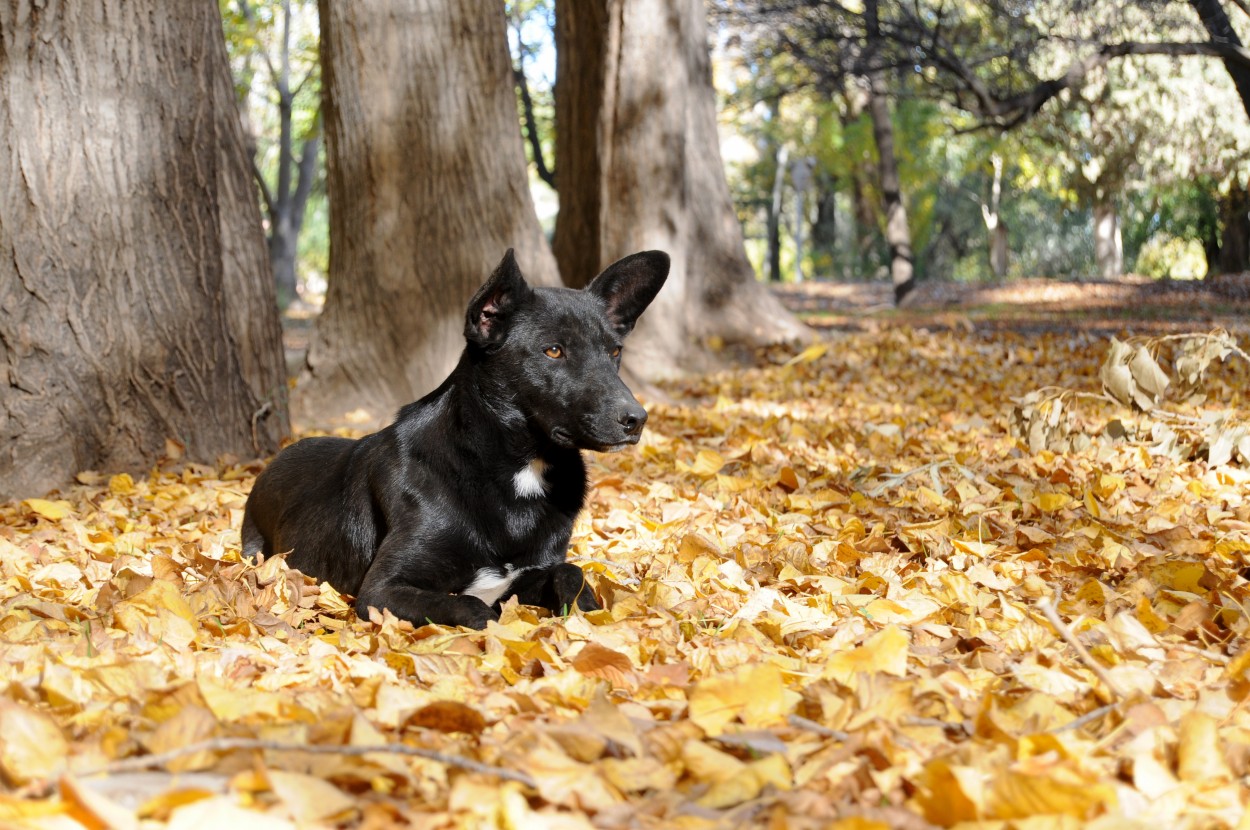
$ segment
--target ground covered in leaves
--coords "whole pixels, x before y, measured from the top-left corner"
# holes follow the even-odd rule
[[[672,403],[656,406],[639,449],[591,460],[593,491],[570,554],[588,573],[607,609],[562,620],[515,604],[485,632],[356,619],[347,599],[271,560],[258,567],[239,562],[237,527],[258,462],[205,467],[173,460],[145,476],[88,472],[68,491],[0,506],[0,776],[0,823],[25,827],[190,827],[828,828],[872,830],[891,828],[1246,828],[1250,773],[1250,593],[1242,574],[1250,558],[1250,465],[1236,455],[1212,468],[1202,446],[1159,440],[1142,418],[1101,399],[1073,399],[1074,429],[1092,437],[1081,450],[1034,452],[1011,432],[1015,401],[1044,386],[1097,392],[1108,338],[1051,316],[1024,331],[945,314],[937,326],[918,318],[859,321],[802,354],[766,354],[757,368],[698,379],[670,389]],[[1167,404],[1182,419],[1220,409],[1232,423],[1250,414],[1250,367],[1233,357],[1211,366],[1199,399]],[[1122,340],[1136,325],[1117,320]]]

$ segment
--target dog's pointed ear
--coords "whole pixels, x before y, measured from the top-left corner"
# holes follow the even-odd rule
[[[470,342],[482,346],[497,344],[503,339],[510,316],[531,297],[532,291],[524,279],[515,258],[514,250],[509,248],[498,266],[477,292],[469,304],[466,314],[465,337]]]
[[[609,266],[593,280],[586,290],[600,297],[605,303],[607,316],[611,325],[622,335],[628,334],[633,328],[638,318],[658,294],[668,275],[671,263],[669,255],[661,251],[644,251],[624,258]]]

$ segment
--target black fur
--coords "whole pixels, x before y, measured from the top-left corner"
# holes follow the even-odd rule
[[[366,617],[370,605],[420,625],[428,622],[481,628],[498,616],[500,600],[516,594],[521,602],[559,610],[599,608],[579,568],[565,561],[572,525],[585,500],[586,476],[580,450],[610,451],[638,442],[647,415],[618,376],[621,342],[666,280],[670,257],[656,250],[632,255],[610,266],[584,290],[528,287],[510,251],[471,301],[466,314],[466,348],[452,374],[434,392],[402,408],[395,423],[358,441],[328,437],[304,439],[281,452],[257,480],[246,505],[242,534],[244,555],[290,552],[288,564],[357,597],[357,613]],[[494,599],[481,583],[493,574],[512,577],[505,592],[489,604],[466,590]],[[536,458],[545,466],[540,479],[522,473]]]

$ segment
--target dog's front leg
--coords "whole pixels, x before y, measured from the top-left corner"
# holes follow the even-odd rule
[[[575,607],[583,611],[597,610],[601,607],[585,579],[581,569],[569,562],[563,562],[545,570],[528,571],[514,583],[514,592],[522,604],[544,607],[557,613],[568,613]]]
[[[475,595],[456,595],[434,588],[424,588],[412,583],[422,577],[422,556],[416,544],[392,532],[380,547],[363,581],[356,603],[357,615],[367,620],[369,608],[386,609],[396,616],[419,626],[429,623],[463,626],[483,630],[490,621],[498,618],[498,613]],[[440,574],[431,574],[428,584],[437,586]]]

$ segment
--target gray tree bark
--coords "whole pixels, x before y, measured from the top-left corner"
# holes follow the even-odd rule
[[[878,171],[885,218],[885,236],[889,252],[891,278],[896,305],[915,287],[914,260],[908,221],[894,149],[894,130],[889,105],[889,93],[885,70],[876,67],[868,72],[867,80],[868,92],[867,107],[873,128],[874,140],[878,150]],[[865,4],[865,16],[870,43],[879,43],[882,36],[879,28],[877,0],[868,0]]]
[[[635,376],[652,381],[708,364],[708,343],[753,345],[810,338],[810,334],[756,279],[746,254],[721,159],[704,10],[701,0],[561,0],[557,4],[557,152],[561,205],[553,244],[565,283],[580,286],[613,260],[638,250],[662,249],[673,258],[667,284],[642,319],[626,350],[626,365]]]
[[[1113,198],[1105,197],[1095,203],[1093,210],[1095,256],[1096,267],[1100,278],[1106,280],[1116,279],[1123,274],[1123,248],[1117,208]]]
[[[230,83],[218,6],[209,0],[173,5],[155,0],[95,0],[36,7],[20,0],[2,0],[0,20],[0,177],[0,498],[34,495],[64,484],[82,469],[145,469],[163,454],[167,437],[184,444],[188,458],[211,462],[224,453],[251,456],[274,451],[286,428],[283,371],[272,285]]]
[[[492,0],[320,0],[331,254],[328,293],[293,400],[297,417],[327,421],[361,408],[371,424],[389,421],[396,407],[429,391],[444,379],[462,351],[465,306],[509,246],[514,248],[527,280],[535,284],[558,284],[556,268],[530,198],[502,5]]]

